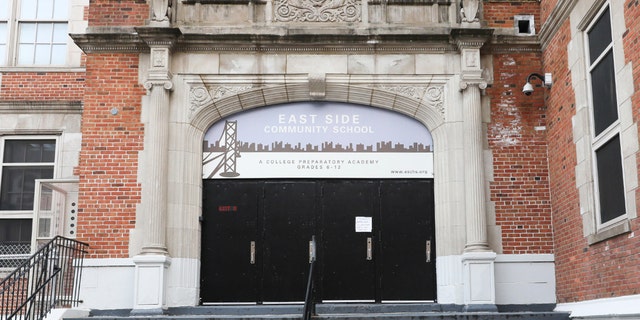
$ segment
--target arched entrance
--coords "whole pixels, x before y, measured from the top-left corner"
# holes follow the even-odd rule
[[[312,236],[316,236],[319,270],[316,278],[320,298],[325,301],[410,301],[436,300],[434,201],[432,144],[429,132],[415,120],[389,111],[353,105],[330,103],[300,103],[268,108],[232,116],[213,126],[205,137],[203,178],[201,302],[287,302],[303,300],[308,266],[309,249],[308,242]]]

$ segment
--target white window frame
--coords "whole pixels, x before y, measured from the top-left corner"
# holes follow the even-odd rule
[[[73,33],[80,33],[84,31],[88,25],[88,21],[84,18],[84,10],[89,4],[89,0],[67,0],[66,19],[46,19],[37,20],[20,18],[20,8],[23,0],[8,0],[9,4],[8,15],[7,20],[0,20],[0,23],[7,23],[7,36],[6,53],[4,57],[0,57],[0,70],[19,71],[23,70],[28,71],[32,69],[57,71],[61,69],[74,69],[69,71],[75,71],[82,63],[82,52],[75,44],[68,34]],[[64,62],[61,64],[19,64],[19,47],[20,23],[33,23],[35,22],[42,23],[65,23],[67,32],[64,53]],[[42,1],[51,1],[49,0],[39,0]]]
[[[637,164],[640,147],[638,135],[638,123],[634,122],[631,100],[635,92],[633,80],[633,67],[631,62],[626,62],[624,55],[623,36],[629,22],[624,17],[625,7],[624,3],[616,0],[596,0],[566,4],[570,7],[571,31],[571,39],[568,45],[568,64],[572,77],[572,85],[575,96],[575,114],[572,118],[573,138],[576,149],[575,183],[578,193],[583,230],[583,234],[589,245],[631,232],[631,221],[638,217],[635,199],[636,190],[640,187]],[[614,121],[596,137],[595,132],[590,74],[589,47],[587,32],[608,6],[610,11],[611,23],[612,50],[616,88],[618,119]],[[619,134],[625,214],[603,224],[600,218],[596,154],[595,150],[617,134]]]
[[[614,78],[616,85],[616,97],[618,118],[599,134],[596,136],[594,104],[592,99],[593,95],[593,89],[591,73],[594,68],[598,66],[607,55],[611,54],[613,60],[614,74],[615,72],[616,59],[615,54],[616,49],[614,43],[612,22],[610,25],[612,32],[611,37],[611,41],[596,59],[591,63],[591,59],[589,49],[589,39],[588,34],[607,9],[611,23],[613,20],[612,13],[612,9],[608,1],[599,9],[598,13],[594,16],[584,32],[585,42],[585,54],[587,85],[588,94],[587,99],[589,104],[591,119],[591,153],[593,166],[592,166],[594,182],[594,193],[596,226],[598,230],[605,229],[610,226],[618,224],[619,222],[627,219],[627,210],[626,206],[627,198],[625,193],[624,197],[625,209],[624,213],[611,220],[604,223],[602,221],[602,215],[600,202],[599,177],[597,166],[596,151],[609,142],[616,136],[620,137],[620,143],[622,143],[621,132],[621,113],[619,109],[620,103],[617,90],[618,86],[618,81]],[[622,179],[622,183],[625,187],[625,176],[623,172]],[[623,163],[624,157],[621,151],[620,158]],[[624,163],[621,164],[624,172]]]
[[[60,137],[57,135],[10,135],[8,136],[0,136],[0,188],[2,185],[3,170],[5,167],[18,166],[30,166],[28,165],[36,166],[51,165],[53,168],[53,178],[57,177],[60,149]],[[4,164],[5,140],[17,140],[21,141],[30,140],[54,140],[56,147],[55,151],[54,162],[28,163],[18,163]],[[0,219],[32,219],[34,211],[33,209],[31,210],[0,210]]]

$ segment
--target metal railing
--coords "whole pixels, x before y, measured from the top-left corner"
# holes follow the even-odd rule
[[[88,244],[59,236],[58,235],[42,247],[15,270],[0,282],[0,320],[39,320],[44,318],[53,308],[78,306],[79,301],[79,287],[82,269],[82,263]]]
[[[305,300],[303,312],[303,320],[310,320],[313,315],[316,315],[315,305],[316,305],[315,297],[314,282],[314,269],[316,261],[316,247],[315,236],[311,236],[313,237],[309,243],[309,273],[307,282],[307,286],[305,296]]]

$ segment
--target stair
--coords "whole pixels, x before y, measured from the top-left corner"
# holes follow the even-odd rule
[[[367,319],[384,320],[532,320],[569,320],[569,313],[546,311],[475,312],[462,312],[460,308],[433,304],[318,304],[316,308],[317,315],[312,318],[316,320],[363,320]],[[226,306],[210,306],[170,308],[162,315],[131,315],[129,310],[111,311],[113,310],[102,311],[96,310],[92,311],[90,317],[76,320],[152,320],[156,319],[165,320],[219,320],[294,319],[302,319],[303,305],[254,305]]]

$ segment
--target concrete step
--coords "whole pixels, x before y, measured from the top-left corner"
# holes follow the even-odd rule
[[[313,320],[363,320],[367,319],[384,320],[506,320],[569,320],[569,314],[550,311],[521,311],[495,312],[464,312],[455,307],[428,303],[426,304],[320,304],[316,306],[317,315],[313,316]],[[160,314],[154,315],[134,312],[133,316],[129,310],[118,310],[92,311],[90,317],[76,320],[197,320],[233,320],[280,319],[284,320],[295,319],[302,319],[303,305],[248,305],[232,306],[226,305],[224,306],[210,306],[171,308]]]

